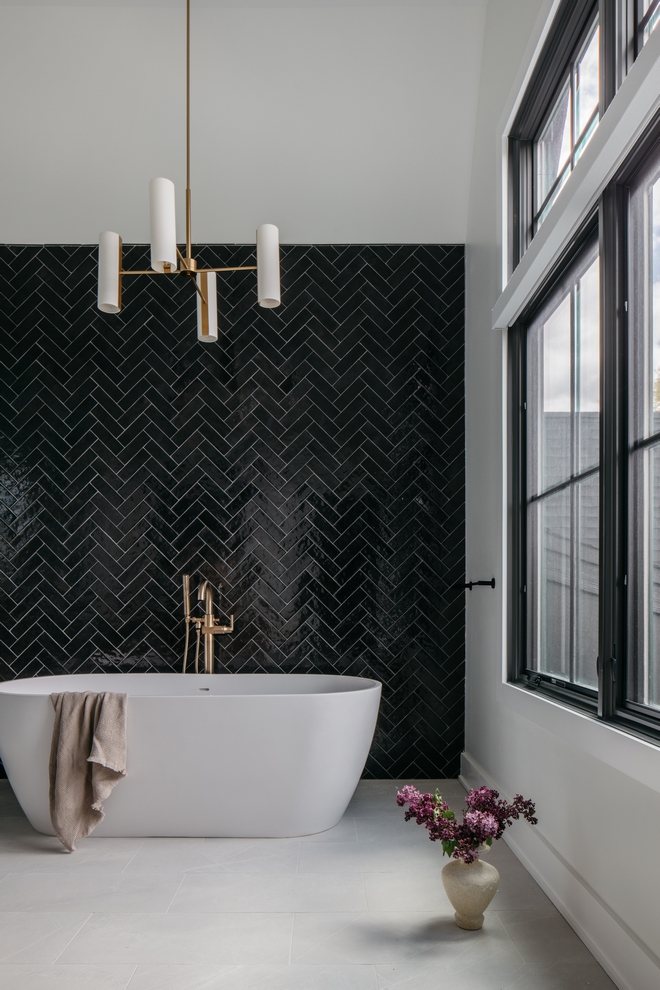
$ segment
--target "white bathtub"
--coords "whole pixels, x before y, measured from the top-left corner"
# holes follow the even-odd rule
[[[113,691],[129,695],[127,776],[117,784],[105,805],[106,817],[93,834],[103,836],[285,837],[324,831],[339,822],[360,778],[373,737],[380,699],[380,683],[363,678],[342,676],[267,674],[206,675],[159,674],[104,674],[43,677],[0,682],[0,755],[14,792],[34,829],[53,835],[48,809],[48,765],[54,713],[49,694],[64,691]]]

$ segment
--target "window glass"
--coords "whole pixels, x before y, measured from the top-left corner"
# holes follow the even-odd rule
[[[599,34],[598,27],[596,27],[577,62],[576,73],[576,133],[578,142],[590,124],[599,105]]]
[[[541,224],[594,133],[599,121],[600,80],[600,53],[599,28],[597,19],[592,24],[574,60],[570,65],[559,95],[535,142],[535,228]]]
[[[528,666],[543,675],[595,689],[598,630],[599,507],[599,438],[600,424],[599,375],[600,353],[599,303],[599,262],[595,246],[560,286],[528,330],[527,349],[527,549],[527,646]]]
[[[576,351],[575,360],[576,388],[577,470],[583,472],[597,466],[599,462],[599,448],[600,372],[599,269],[597,260],[586,271],[579,280],[576,287]]]
[[[567,80],[547,123],[537,142],[537,207],[544,203],[554,186],[556,195],[570,172],[571,136],[571,86]]]
[[[630,331],[631,349],[630,372],[630,481],[629,640],[628,690],[630,701],[660,708],[660,162],[656,158],[631,188],[629,224],[630,252]]]
[[[655,28],[660,21],[660,4],[659,0],[638,0],[639,47],[644,45]]]

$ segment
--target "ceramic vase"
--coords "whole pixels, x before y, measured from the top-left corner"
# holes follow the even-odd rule
[[[496,868],[478,858],[472,864],[465,864],[462,859],[452,860],[442,869],[441,877],[447,895],[455,911],[455,920],[458,927],[468,930],[477,930],[482,928],[484,920],[484,912],[493,898],[498,888],[500,876]]]

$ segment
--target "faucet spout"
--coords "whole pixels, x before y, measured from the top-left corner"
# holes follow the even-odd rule
[[[203,629],[204,637],[204,673],[209,674],[214,673],[214,636],[211,628],[214,624],[213,609],[213,592],[211,587],[207,581],[204,581],[204,588],[205,616]]]

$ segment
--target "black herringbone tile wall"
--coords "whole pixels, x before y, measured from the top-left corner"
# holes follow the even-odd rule
[[[463,742],[464,595],[450,587],[464,577],[463,247],[462,246],[291,246],[282,248],[283,306],[271,311],[257,307],[254,272],[219,276],[220,341],[213,345],[197,344],[194,288],[183,279],[145,276],[125,280],[123,314],[109,317],[96,311],[95,246],[7,247],[0,249],[1,388],[0,392],[2,608],[0,678],[82,671],[176,671],[182,667],[183,630],[180,583],[183,572],[206,576],[222,589],[222,613],[236,613],[236,632],[217,641],[216,671],[335,672],[373,677],[383,682],[382,711],[366,774],[377,777],[456,776]],[[254,264],[251,247],[205,247],[196,252],[205,264]],[[147,249],[135,246],[124,253],[127,268],[148,267]]]

